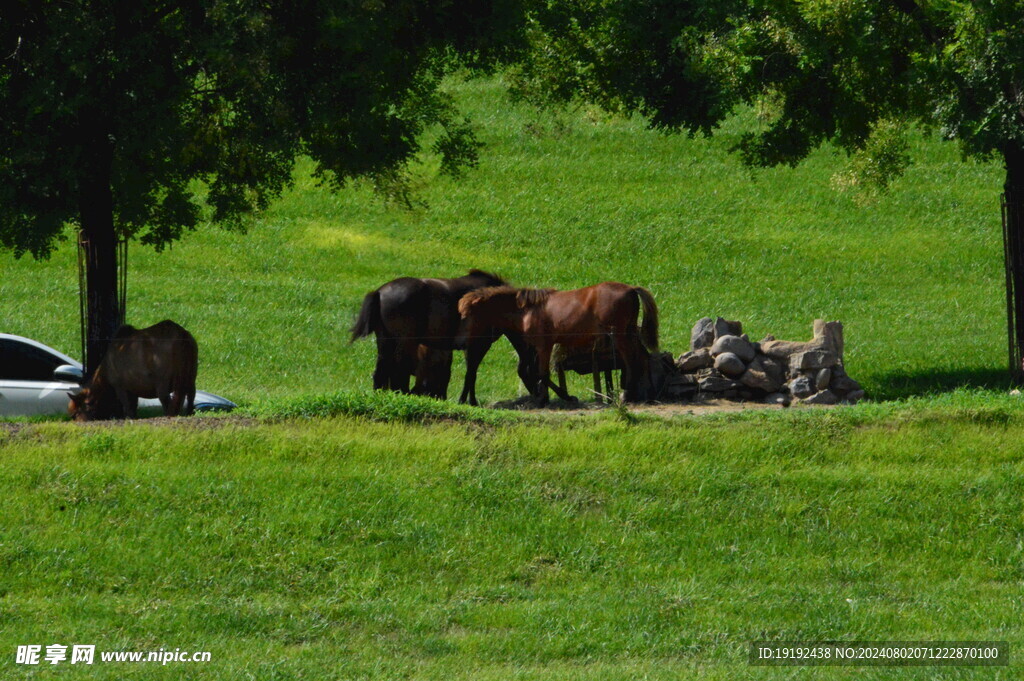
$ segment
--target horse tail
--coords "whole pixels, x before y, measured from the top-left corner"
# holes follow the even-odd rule
[[[650,352],[658,352],[659,341],[658,339],[659,333],[658,309],[655,302],[650,292],[644,288],[640,287],[636,287],[633,289],[642,305],[643,309],[643,320],[641,328],[641,339],[644,345]]]
[[[379,290],[375,290],[364,297],[363,303],[359,314],[356,321],[351,329],[351,337],[350,342],[353,342],[359,338],[366,337],[381,327],[380,302],[380,295]]]

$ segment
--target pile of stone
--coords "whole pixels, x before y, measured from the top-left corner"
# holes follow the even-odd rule
[[[681,399],[700,396],[716,398],[758,400],[787,404],[794,401],[810,404],[856,403],[865,394],[859,383],[846,375],[843,365],[843,325],[838,321],[814,320],[812,340],[805,342],[777,340],[771,335],[758,342],[751,342],[738,321],[707,317],[698,321],[692,330],[690,351],[681,355],[665,377],[662,392],[662,398]]]

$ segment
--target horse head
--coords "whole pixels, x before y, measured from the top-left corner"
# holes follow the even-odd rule
[[[88,391],[87,389],[77,393],[67,392],[70,399],[68,406],[68,413],[72,420],[77,421],[83,421],[88,420],[86,410],[86,404],[88,396]]]
[[[91,388],[85,388],[76,394],[68,393],[70,399],[68,407],[68,412],[73,421],[81,422],[110,418],[113,413],[105,413],[101,392]]]
[[[102,365],[97,370],[89,384],[76,394],[68,392],[69,398],[68,412],[73,420],[79,422],[108,419],[118,417],[123,415],[114,390],[103,380]]]

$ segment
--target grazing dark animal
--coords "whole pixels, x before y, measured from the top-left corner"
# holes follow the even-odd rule
[[[159,398],[166,416],[189,415],[194,409],[198,360],[198,348],[195,340],[189,332],[173,321],[166,320],[144,329],[124,325],[117,330],[103,359],[97,368],[89,385],[78,394],[70,395],[69,414],[77,421],[98,420],[125,416],[129,418],[136,418],[139,398]]]
[[[417,360],[415,374],[415,382],[412,393],[432,397],[443,400],[447,398],[447,391],[450,380],[452,360],[452,351],[435,349],[425,345],[419,345],[417,349]]]
[[[441,351],[461,350],[467,346],[458,307],[459,300],[467,293],[481,288],[508,285],[505,281],[492,274],[473,268],[466,276],[450,279],[405,277],[393,280],[366,295],[357,319],[351,330],[351,341],[374,334],[377,342],[377,359],[373,377],[373,388],[409,392],[409,378],[417,374],[417,392],[444,397],[447,393],[447,385],[450,378],[450,356],[447,372],[438,368],[443,358],[436,354],[428,361],[433,368],[421,365],[419,346]],[[502,333],[475,339],[477,346],[486,344],[487,349]],[[526,353],[517,339],[509,338],[522,354]],[[436,372],[428,382],[424,377],[432,371]],[[521,365],[520,376],[527,368]],[[470,403],[476,404],[475,393]],[[422,372],[425,382],[418,379]]]
[[[573,371],[579,374],[593,374],[593,391],[599,401],[610,401],[614,394],[612,372],[620,367],[610,338],[602,335],[590,348],[571,349],[558,344],[553,351],[552,358],[553,367],[558,377],[558,384],[562,392],[567,393],[565,371]],[[601,379],[602,371],[604,376],[605,387],[602,392]]]
[[[542,404],[547,402],[549,385],[564,399],[572,399],[565,389],[550,382],[550,368],[552,349],[555,344],[564,345],[569,351],[590,349],[604,336],[610,337],[623,374],[622,383],[627,401],[643,399],[648,352],[658,348],[658,311],[652,296],[646,289],[615,282],[606,282],[594,286],[568,291],[521,289],[504,286],[481,289],[466,294],[459,303],[460,314],[467,322],[467,335],[470,339],[501,333],[518,337],[536,352],[536,365],[531,377],[534,382],[531,392]],[[473,377],[486,349],[481,345],[480,349],[467,348],[467,379]],[[641,308],[643,312],[643,325],[637,325]]]

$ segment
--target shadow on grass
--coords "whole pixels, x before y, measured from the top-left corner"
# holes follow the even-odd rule
[[[1010,390],[1013,386],[1009,372],[1005,369],[983,367],[954,370],[925,370],[914,372],[896,372],[875,377],[876,390],[869,392],[871,398],[877,400],[890,400],[952,391],[959,388],[969,388],[995,390]]]

